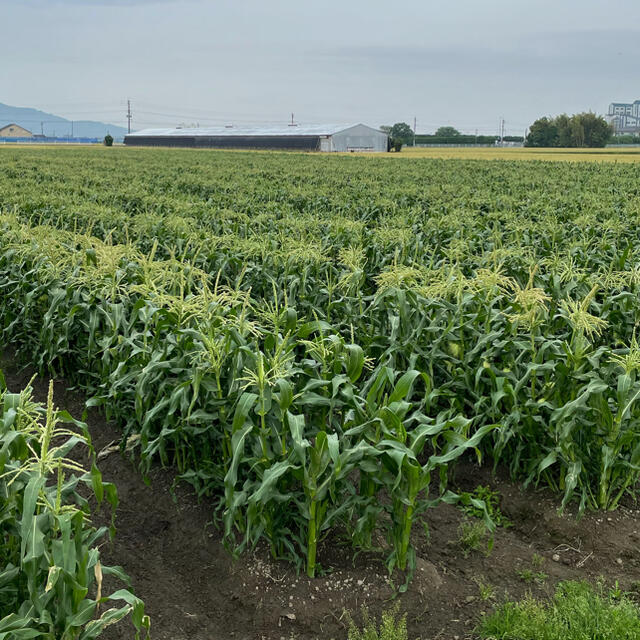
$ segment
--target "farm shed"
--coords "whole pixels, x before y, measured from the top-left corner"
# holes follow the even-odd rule
[[[223,127],[156,129],[145,129],[125,136],[125,144],[131,146],[163,146],[186,147],[233,148],[274,149],[316,151],[367,151],[384,152],[388,150],[388,137],[386,133],[363,124],[354,125],[289,125],[273,127]]]
[[[16,138],[33,137],[32,132],[14,123],[12,123],[0,128],[0,138]]]

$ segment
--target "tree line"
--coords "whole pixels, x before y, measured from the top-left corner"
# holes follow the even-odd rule
[[[415,134],[409,124],[401,122],[392,126],[384,125],[379,128],[389,134],[389,148],[399,152],[403,145],[410,145],[415,141],[416,144],[450,144],[465,145],[476,144],[480,145],[495,144],[500,138],[495,135],[490,136],[484,135],[467,135],[463,134],[452,126],[445,126],[438,128],[434,134]],[[523,136],[505,136],[502,140],[506,142],[524,142]]]
[[[443,136],[437,132],[434,134],[422,134],[416,135],[416,144],[432,144],[430,145],[442,144],[471,145],[475,144],[480,145],[492,145],[496,143],[501,139],[496,135],[474,135],[460,134],[452,136]],[[504,136],[502,139],[503,142],[524,142],[523,136]]]
[[[524,143],[525,147],[563,147],[568,148],[591,147],[605,147],[613,135],[613,128],[604,118],[591,112],[585,112],[572,115],[562,114],[553,118],[549,117],[540,118],[533,123]]]
[[[518,136],[505,136],[501,141],[508,142],[524,142],[525,147],[563,147],[567,148],[588,147],[605,147],[613,135],[613,127],[602,117],[589,111],[572,115],[562,114],[555,117],[543,117],[536,120],[532,125],[526,138]],[[500,140],[499,136],[478,136],[462,134],[452,126],[442,126],[433,134],[415,134],[409,124],[401,122],[390,126],[383,126],[379,128],[389,134],[389,150],[400,151],[403,145],[415,144],[493,144]],[[634,140],[623,140],[621,136],[620,142],[631,143]]]

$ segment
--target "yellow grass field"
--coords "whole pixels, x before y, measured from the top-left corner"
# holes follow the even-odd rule
[[[361,156],[371,158],[415,159],[422,158],[476,160],[525,160],[587,162],[640,162],[640,147],[595,149],[524,148],[470,147],[415,147],[407,146],[399,153],[380,154],[376,153],[347,153],[327,154],[327,156]],[[92,148],[96,150],[103,149],[110,153],[126,149],[121,143],[108,150],[101,144],[12,144],[0,144],[0,149],[63,149]],[[215,151],[274,154],[283,153],[301,153],[298,151],[293,151],[246,149],[219,149]],[[144,148],[136,146],[137,151]]]
[[[459,147],[448,148],[442,147],[406,147],[398,154],[394,153],[386,154],[390,157],[409,159],[414,158],[468,159],[491,160],[534,160],[582,162],[586,161],[615,162],[640,162],[640,147],[622,148],[588,149],[527,148]]]

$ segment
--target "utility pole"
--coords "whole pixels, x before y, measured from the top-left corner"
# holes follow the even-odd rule
[[[126,115],[128,122],[128,132],[130,135],[131,131],[131,121],[132,117],[131,112],[131,104],[129,98],[127,101],[127,117]]]
[[[71,120],[71,138],[75,137],[74,136],[73,125],[73,120]]]
[[[41,135],[44,136],[43,124],[44,124],[42,120],[41,122]]]
[[[296,126],[294,120],[294,114],[292,111],[291,116],[291,121],[289,125],[290,126]]]
[[[415,116],[414,117],[413,138],[413,147],[417,146],[416,145],[416,136],[417,120]]]

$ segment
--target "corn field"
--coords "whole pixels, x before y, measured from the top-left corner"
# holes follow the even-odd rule
[[[358,550],[378,549],[383,538],[389,570],[413,568],[412,527],[438,501],[456,501],[446,482],[457,458],[471,454],[484,464],[506,468],[514,478],[557,490],[562,506],[574,501],[580,509],[615,509],[625,494],[634,490],[640,471],[640,345],[635,331],[640,317],[640,210],[638,165],[438,160],[395,162],[382,158],[165,150],[3,150],[0,154],[0,323],[4,339],[42,370],[69,377],[123,429],[123,439],[136,434],[143,471],[156,461],[177,468],[182,478],[217,506],[229,548],[238,553],[266,541],[274,557],[289,559],[312,576],[322,567],[322,546],[329,536],[344,536]]]

